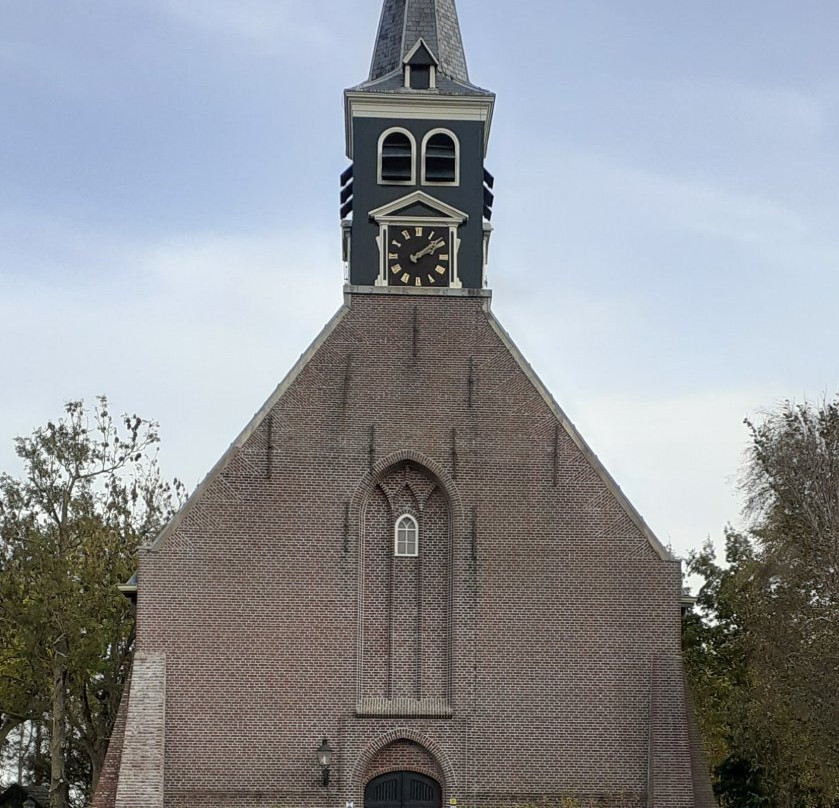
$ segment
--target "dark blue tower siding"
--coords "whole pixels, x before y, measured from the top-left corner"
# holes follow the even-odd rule
[[[477,121],[420,120],[393,118],[354,118],[353,125],[354,191],[350,283],[356,285],[373,285],[379,273],[379,251],[375,240],[379,233],[379,225],[370,220],[369,212],[419,189],[467,214],[469,219],[460,229],[461,246],[458,256],[459,276],[464,288],[481,288],[483,272],[483,215],[484,123]],[[401,127],[411,132],[417,143],[417,181],[421,179],[421,142],[430,130],[441,128],[449,129],[460,141],[460,182],[458,186],[416,185],[378,185],[378,144],[381,133],[393,127]]]

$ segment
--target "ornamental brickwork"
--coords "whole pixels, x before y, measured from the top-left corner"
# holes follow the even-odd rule
[[[153,547],[141,554],[137,610],[138,654],[131,686],[123,701],[95,808],[323,808],[363,803],[366,782],[403,766],[440,782],[444,801],[481,808],[574,797],[604,805],[685,808],[711,806],[689,713],[680,656],[680,568],[657,542],[518,353],[490,311],[489,293],[425,295],[369,293],[347,294],[347,302]],[[394,519],[407,512],[420,524],[418,557],[394,559]],[[323,788],[315,751],[324,737],[334,749],[329,787]]]

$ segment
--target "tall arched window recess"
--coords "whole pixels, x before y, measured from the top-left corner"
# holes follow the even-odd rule
[[[448,130],[438,129],[428,133],[423,140],[422,149],[422,183],[428,185],[458,185],[460,168],[460,149],[459,142],[455,135]]]
[[[411,133],[403,129],[390,129],[383,133],[379,141],[379,175],[378,180],[380,184],[389,184],[412,185],[416,183],[415,165],[416,141]]]
[[[397,519],[395,524],[394,537],[394,548],[395,556],[400,557],[417,557],[419,554],[419,528],[417,520],[411,514],[404,514]]]

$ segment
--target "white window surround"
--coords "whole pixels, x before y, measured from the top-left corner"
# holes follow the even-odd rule
[[[398,517],[395,523],[394,530],[394,555],[397,557],[407,558],[418,557],[419,553],[419,527],[416,518],[410,514],[406,513]]]
[[[377,166],[377,176],[378,184],[383,185],[410,186],[416,184],[416,161],[417,147],[416,140],[412,133],[406,129],[401,127],[393,127],[383,132],[380,137],[378,143]],[[411,146],[411,175],[410,180],[400,181],[382,180],[383,149],[384,143],[388,136],[397,133],[406,135],[410,142]]]
[[[421,184],[428,186],[460,186],[460,142],[456,135],[450,130],[443,128],[437,128],[428,132],[423,138],[421,152]],[[426,179],[426,156],[427,146],[430,139],[437,134],[443,134],[451,138],[454,145],[455,153],[455,178],[453,182],[444,182],[430,181]]]

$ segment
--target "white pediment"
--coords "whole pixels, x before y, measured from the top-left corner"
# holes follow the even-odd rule
[[[469,219],[468,214],[461,211],[420,190],[418,190],[380,207],[370,212],[370,217],[378,223],[387,224],[402,220],[407,216],[412,219],[423,218],[434,219],[457,225],[464,223]],[[418,211],[420,207],[424,212]]]
[[[410,64],[414,57],[420,50],[424,48],[430,58],[432,59],[435,66],[439,66],[439,61],[433,52],[422,37],[420,37],[411,49],[407,53],[403,60],[403,64]]]

